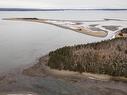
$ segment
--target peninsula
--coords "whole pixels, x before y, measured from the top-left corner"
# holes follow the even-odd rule
[[[111,80],[109,79],[127,81],[127,38],[123,37],[119,37],[121,38],[117,38],[110,40],[104,41],[95,43],[78,45],[74,46],[66,46],[62,48],[50,52],[47,56],[40,58],[38,63],[33,66],[29,68],[24,70],[23,73],[31,76],[39,76],[43,74],[44,73],[52,75],[60,76],[77,77],[85,77],[97,79],[102,80]]]

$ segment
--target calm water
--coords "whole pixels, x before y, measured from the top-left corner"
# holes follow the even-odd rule
[[[2,20],[2,18],[21,17],[35,17],[39,18],[56,19],[75,20],[99,20],[105,18],[123,19],[126,20],[127,18],[127,11],[57,11],[53,12],[47,11],[49,12],[44,11],[41,12],[0,12],[0,72],[15,68],[21,65],[35,63],[39,57],[44,55],[48,53],[48,52],[64,46],[71,45],[94,42],[103,40],[111,38],[112,35],[113,37],[113,32],[108,35],[107,37],[103,38],[99,38],[90,36],[83,34],[77,33],[69,30],[63,29],[53,26],[40,23],[27,22],[15,21],[10,21]],[[106,22],[106,24],[114,24],[114,23],[118,24],[120,23],[124,25],[124,26],[127,25],[127,21],[119,22],[115,22],[111,21],[113,22]],[[105,26],[105,22],[95,22],[91,23],[88,24],[104,24]]]

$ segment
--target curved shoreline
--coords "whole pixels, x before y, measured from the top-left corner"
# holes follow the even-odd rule
[[[81,26],[77,25],[76,24],[76,23],[74,22],[69,22],[71,23],[75,23],[75,24],[75,25],[70,26],[66,25],[66,21],[67,23],[66,19],[65,21],[63,20],[59,20],[45,19],[31,18],[7,18],[2,20],[10,20],[21,21],[25,21],[34,22],[43,23],[47,24],[52,25],[66,29],[68,29],[76,32],[81,33],[92,36],[97,37],[105,37],[109,34],[108,33],[107,31],[93,31],[90,29],[84,26],[79,25]],[[55,23],[56,22],[59,22],[57,23],[62,22],[63,24],[62,25],[60,24]],[[52,22],[52,21],[56,21],[54,22]]]
[[[127,82],[127,78],[123,77],[116,77],[108,75],[100,74],[94,74],[85,72],[81,73],[72,71],[64,70],[51,69],[50,67],[46,65],[48,61],[49,57],[47,55],[42,57],[39,59],[39,62],[31,67],[30,67],[27,69],[23,70],[23,74],[30,76],[41,76],[48,75],[60,78],[71,78],[86,79],[90,79],[104,81],[109,81],[111,80],[116,81],[120,81]]]
[[[77,72],[63,70],[59,71],[61,70],[52,69],[49,67],[45,65],[47,63],[44,61],[48,61],[44,59],[46,58],[45,57],[41,57],[43,58],[40,58],[39,63],[34,65],[35,66],[33,66],[29,68],[24,70],[23,73],[34,76],[34,75],[37,76],[35,75],[39,76],[43,73],[42,72],[46,74],[60,77],[65,77],[69,76],[72,77],[87,78],[99,80],[112,80],[110,79],[115,80],[127,81],[127,78],[123,77],[116,77],[108,75],[95,74],[89,73],[83,73],[81,74]],[[43,19],[31,18],[9,18],[4,20],[13,20],[22,21],[26,21],[35,22],[44,23],[56,26],[68,29],[82,33],[86,34],[88,33],[88,35],[96,36],[97,37],[98,35],[96,32],[87,32],[87,29],[86,32],[84,28],[84,30],[85,32],[82,31],[82,32],[76,29],[74,29],[64,26],[56,24],[52,22],[45,22],[49,20],[47,19]],[[50,20],[52,21],[53,20],[49,19]],[[100,36],[100,37],[104,37],[102,36]],[[44,64],[42,64],[42,63],[46,63]],[[107,35],[106,33],[105,35]],[[99,34],[100,35],[102,34]]]

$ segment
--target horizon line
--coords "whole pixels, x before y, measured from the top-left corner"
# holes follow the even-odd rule
[[[127,8],[0,8],[0,11],[56,11],[54,10],[58,11],[57,10],[61,11],[64,10],[62,11],[67,10],[127,10]]]

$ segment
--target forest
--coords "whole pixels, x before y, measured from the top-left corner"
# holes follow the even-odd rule
[[[85,72],[100,74],[107,74],[113,76],[122,76],[127,77],[127,38],[121,37],[122,38],[117,38],[105,41],[103,41],[95,43],[84,44],[73,46],[66,46],[62,48],[56,50],[49,53],[49,58],[48,63],[47,65],[51,68],[61,70],[65,70],[76,71],[80,73]]]

